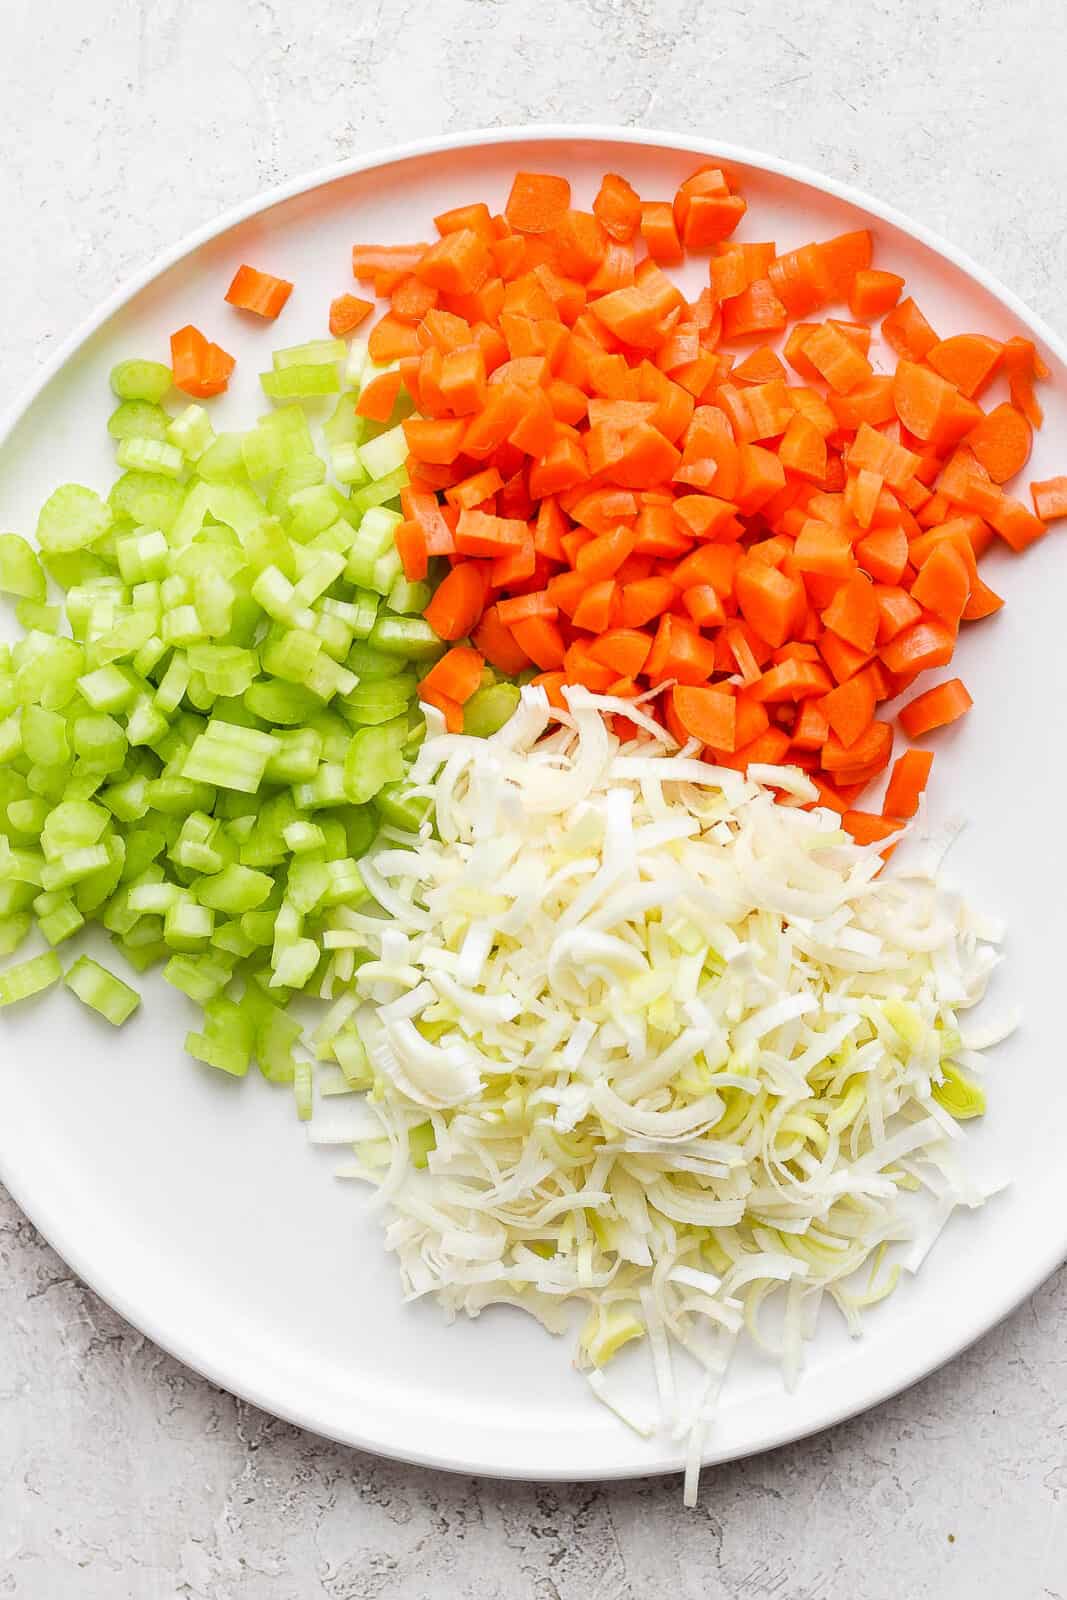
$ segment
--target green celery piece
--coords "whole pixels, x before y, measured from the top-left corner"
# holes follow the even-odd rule
[[[353,735],[344,764],[344,783],[346,796],[352,804],[362,804],[372,799],[386,783],[399,780],[404,775],[403,743],[407,735],[407,718],[398,718],[390,723],[360,729]]]
[[[403,781],[384,784],[375,796],[372,803],[383,823],[407,832],[417,833],[430,810],[431,802],[427,796],[411,795]]]
[[[464,705],[464,731],[475,736],[487,737],[496,732],[511,718],[519,703],[521,693],[515,685],[508,683],[495,683],[478,689]]]
[[[45,600],[47,589],[46,579],[36,553],[28,543],[15,533],[0,534],[0,592],[40,602]]]
[[[58,554],[82,550],[100,540],[112,525],[112,512],[93,490],[80,485],[68,484],[55,490],[42,508],[37,525],[37,541],[42,551]]]
[[[166,440],[171,420],[169,415],[161,406],[145,400],[132,399],[121,402],[108,420],[108,431],[115,440],[135,439],[151,439],[162,442]]]
[[[28,934],[32,925],[31,917],[25,912],[18,913],[0,918],[0,955],[5,956],[12,954],[19,946]]]
[[[342,699],[341,707],[348,720],[359,725],[374,725],[390,721],[402,715],[416,696],[418,683],[414,674],[403,673],[385,680],[361,682]]]
[[[117,398],[124,401],[138,400],[158,404],[171,388],[173,380],[171,369],[159,362],[137,359],[128,359],[117,364],[110,372],[110,385]]]
[[[65,983],[86,1006],[97,1012],[114,1026],[120,1026],[140,1006],[140,997],[136,991],[90,957],[82,955],[66,974]]]
[[[58,982],[63,976],[61,962],[52,950],[0,973],[0,1007],[15,1003],[40,992]]]
[[[408,661],[422,662],[437,657],[444,649],[443,643],[428,622],[420,617],[396,617],[380,612],[368,640],[370,647],[384,654],[400,656]]]
[[[269,399],[310,398],[338,393],[341,387],[340,379],[336,365],[308,365],[291,366],[281,372],[275,371],[260,373],[261,387]]]
[[[355,640],[346,659],[346,665],[357,677],[361,684],[388,679],[404,672],[407,664],[402,655],[385,653],[360,640]]]

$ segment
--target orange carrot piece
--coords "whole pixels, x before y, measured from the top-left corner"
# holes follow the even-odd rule
[[[170,339],[172,372],[175,385],[186,393],[197,398],[207,398],[223,392],[226,388],[236,360],[216,344],[208,341],[201,331],[190,324],[172,334]]]
[[[917,813],[920,798],[926,786],[934,757],[932,752],[916,749],[911,749],[904,752],[894,764],[884,798],[882,810],[884,816],[905,821]]]
[[[903,629],[880,648],[880,658],[889,671],[902,676],[945,665],[952,659],[956,640],[956,632],[938,618],[925,613],[919,620]]]
[[[515,175],[504,213],[511,226],[521,233],[538,234],[548,233],[560,223],[570,206],[570,184],[565,178],[547,174],[520,172]]]
[[[640,627],[660,616],[671,607],[679,591],[669,578],[657,576],[622,584],[619,599],[619,621],[623,627]]]
[[[980,578],[973,581],[971,593],[960,620],[967,622],[981,620],[1001,609],[1004,603],[1002,598]]]
[[[1002,495],[998,504],[991,514],[989,519],[994,529],[1014,551],[1020,552],[1041,537],[1048,531],[1044,522],[1033,514],[1023,503],[1007,495]]]
[[[778,456],[781,463],[787,470],[813,481],[820,482],[826,477],[827,452],[825,439],[813,423],[798,413],[790,421],[779,445]]]
[[[637,193],[626,179],[617,174],[611,173],[605,175],[593,205],[593,213],[606,233],[617,241],[627,242],[633,238],[641,223],[641,201]]]
[[[951,382],[968,398],[975,399],[983,392],[1000,367],[1004,346],[998,341],[982,334],[960,334],[938,342],[927,351],[926,359],[936,372]]]
[[[530,658],[517,642],[510,630],[501,622],[498,605],[486,608],[471,635],[474,645],[496,670],[510,676],[516,675],[530,666]]]
[[[543,671],[557,670],[563,666],[566,653],[565,641],[557,623],[551,618],[538,616],[524,619],[514,625],[512,632],[516,642],[529,658]]]
[[[876,705],[874,688],[867,671],[862,671],[824,694],[818,704],[834,733],[844,746],[852,747],[873,721]]]
[[[1009,391],[1012,404],[1024,414],[1033,427],[1040,428],[1043,420],[1043,413],[1034,393],[1034,378],[1047,378],[1049,374],[1047,368],[1040,358],[1032,341],[1016,336],[1006,342],[1003,348],[1002,362],[1009,381]]]
[[[265,319],[272,320],[276,318],[286,303],[293,289],[293,283],[246,265],[240,265],[225,295],[226,301],[238,308],[247,310]]]
[[[898,715],[901,725],[910,738],[916,738],[958,719],[972,706],[973,700],[960,679],[954,678],[925,691],[902,708]]]
[[[735,587],[741,613],[759,635],[773,647],[783,644],[791,634],[804,610],[805,598],[802,582],[748,556],[739,563],[736,574]]]
[[[1067,516],[1067,475],[1060,475],[1047,480],[1031,482],[1030,487],[1035,513],[1043,522],[1061,519]]]
[[[416,329],[388,312],[373,328],[368,340],[368,348],[371,360],[380,365],[387,365],[394,360],[418,353],[419,345]]]
[[[894,819],[859,810],[847,809],[841,817],[841,826],[851,834],[857,844],[864,845],[882,841],[898,831],[899,823]],[[890,852],[880,852],[886,856]]]
[[[956,625],[961,618],[971,591],[971,574],[963,557],[955,545],[946,540],[936,544],[924,561],[911,588],[912,598],[925,609],[933,613],[950,625]]]
[[[1029,458],[1032,446],[1032,432],[1030,424],[1025,415],[1013,405],[1005,402],[997,406],[980,420],[966,437],[966,443],[994,483],[1004,484],[1024,467]]]
[[[862,268],[856,272],[849,290],[848,302],[851,314],[858,318],[872,318],[889,312],[898,302],[905,280],[892,272],[868,268]]]
[[[604,632],[589,648],[589,654],[596,660],[614,669],[617,676],[638,678],[644,668],[653,643],[651,637],[640,630],[631,628],[615,628]]]
[[[836,394],[847,394],[874,375],[870,362],[838,328],[829,322],[815,328],[804,341],[803,356]]]
[[[373,302],[345,293],[334,298],[331,302],[329,312],[329,332],[333,338],[344,338],[354,331],[374,309]]]
[[[430,687],[421,687],[420,698],[423,702],[436,708],[444,717],[447,731],[451,733],[462,733],[464,726],[463,710],[460,704]]]
[[[831,604],[822,614],[823,623],[840,637],[864,654],[869,654],[875,647],[879,616],[877,601],[872,584],[864,574],[856,571],[838,590]]]
[[[670,706],[686,737],[694,739],[702,745],[732,752],[735,748],[737,724],[737,703],[734,694],[723,689],[694,685],[678,685],[669,690]]]
[[[428,420],[419,418],[409,418],[402,424],[410,454],[418,461],[439,464],[448,464],[456,459],[463,444],[466,426],[463,419]]]
[[[897,305],[884,319],[882,325],[882,335],[897,355],[917,362],[923,360],[931,349],[939,342],[938,337],[918,308],[913,298],[908,297]]]
[[[898,526],[875,530],[855,545],[855,556],[860,566],[878,583],[893,585],[899,583],[908,563],[908,541],[903,529]]]
[[[372,379],[361,391],[355,409],[357,415],[379,422],[388,422],[391,416],[398,397],[401,384],[401,374],[399,370],[390,370]]]
[[[460,704],[464,704],[480,686],[485,663],[478,651],[468,646],[459,645],[452,648],[432,666],[419,685],[420,694],[424,696],[427,688]]]
[[[478,620],[484,607],[487,590],[486,574],[476,562],[466,561],[455,565],[442,581],[423,614],[434,630],[441,638],[450,641],[461,639],[469,634]]]
[[[682,262],[684,251],[677,231],[672,205],[668,202],[642,202],[639,230],[650,258],[662,265],[673,265]]]

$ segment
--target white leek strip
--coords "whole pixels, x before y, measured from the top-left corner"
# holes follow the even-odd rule
[[[650,1438],[656,1432],[654,1420],[625,1406],[609,1388],[601,1371],[595,1369],[587,1372],[587,1380],[591,1389],[598,1399],[630,1428],[642,1438]]]

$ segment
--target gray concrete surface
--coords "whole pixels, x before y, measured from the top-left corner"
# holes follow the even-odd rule
[[[871,190],[955,239],[1065,332],[1067,144],[1059,66],[1067,49],[1067,9],[1051,0],[891,0],[830,8],[814,0],[433,0],[5,0],[0,9],[0,369],[6,399],[96,302],[161,248],[246,195],[319,164],[408,137],[484,124],[581,119],[697,131],[788,156]],[[763,1600],[1037,1600],[1067,1596],[1067,1277],[1062,1272],[1002,1327],[941,1373],[869,1415],[815,1439],[709,1475],[699,1511],[682,1512],[677,1481],[553,1489],[477,1482],[389,1464],[326,1443],[232,1400],[161,1353],[80,1284],[0,1192],[0,1595],[36,1600],[306,1600],[420,1600],[427,1595],[533,1600]]]

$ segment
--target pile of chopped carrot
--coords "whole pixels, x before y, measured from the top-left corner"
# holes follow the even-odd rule
[[[354,277],[391,303],[368,337],[371,359],[389,368],[360,394],[359,413],[386,423],[403,387],[418,413],[404,423],[410,476],[397,543],[408,579],[440,578],[425,617],[452,648],[423,681],[422,692],[457,730],[486,661],[504,675],[534,674],[557,705],[566,682],[626,700],[667,685],[651,704],[680,741],[697,740],[708,759],[743,770],[752,761],[800,765],[858,839],[880,840],[916,811],[933,756],[910,749],[893,766],[881,817],[853,809],[860,793],[889,766],[895,736],[879,708],[952,659],[960,626],[991,616],[1004,602],[979,576],[978,560],[996,537],[1021,552],[1067,512],[1067,476],[1032,484],[1033,511],[1004,487],[1026,464],[1042,415],[1033,384],[1049,375],[1031,340],[970,333],[940,339],[895,273],[872,266],[872,235],[864,228],[780,254],[774,244],[733,238],[748,209],[728,171],[712,163],[685,180],[671,200],[643,200],[623,176],[607,174],[589,212],[574,208],[565,177],[519,172],[502,215],[475,201],[436,217],[436,242],[353,248]],[[956,677],[917,694],[898,714],[904,733],[916,739],[959,718],[973,702]],[[244,267],[244,291],[228,297],[268,316],[290,286]],[[708,285],[690,302],[664,270],[698,251],[708,256]],[[221,351],[205,343],[187,354],[193,393],[213,392]],[[330,331],[347,334],[370,313],[371,302],[344,294],[330,306]],[[871,361],[872,322],[878,319],[896,369],[882,374]],[[980,401],[998,375],[1008,398],[984,410]]]
[[[859,794],[890,764],[894,730],[878,709],[952,658],[960,626],[992,615],[1003,602],[978,574],[978,559],[996,536],[1019,552],[1045,533],[1047,518],[1067,514],[1067,480],[1034,484],[1034,512],[1003,488],[1026,464],[1041,415],[1033,381],[1048,374],[1030,340],[971,333],[940,339],[895,273],[872,267],[872,237],[865,228],[780,254],[774,243],[734,239],[747,207],[727,172],[711,164],[684,181],[672,201],[643,200],[622,176],[608,174],[589,212],[573,208],[568,181],[548,174],[518,173],[502,216],[475,202],[437,217],[435,243],[354,248],[353,272],[391,306],[369,335],[372,359],[392,363],[418,414],[404,424],[410,456],[398,544],[408,578],[426,578],[438,557],[449,564],[425,615],[443,639],[458,642],[426,679],[422,691],[458,729],[484,660],[508,675],[533,669],[555,703],[568,682],[625,700],[667,683],[655,705],[679,740],[697,739],[710,760],[744,769],[751,761],[799,764],[859,838],[878,839],[915,811],[933,757],[910,751],[895,764],[882,818],[853,810]],[[972,702],[959,678],[923,691],[900,711],[901,728],[915,739],[960,717]],[[708,285],[690,302],[664,270],[694,251],[709,254]],[[897,360],[891,375],[877,372],[870,358],[873,318]],[[1010,397],[986,411],[979,400],[1000,373]]]

